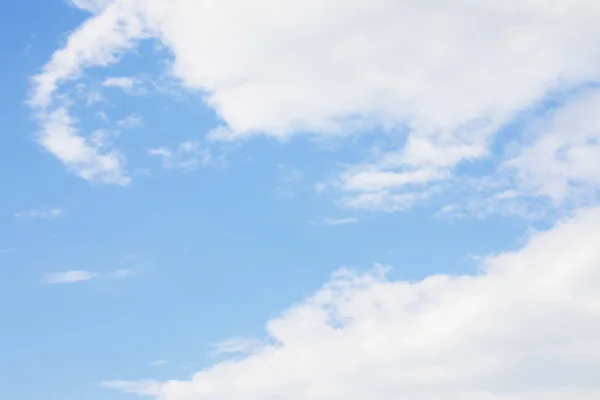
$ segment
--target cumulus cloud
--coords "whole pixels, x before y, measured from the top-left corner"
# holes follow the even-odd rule
[[[78,76],[86,66],[112,64],[139,39],[154,37],[171,50],[170,71],[186,89],[196,90],[224,121],[209,137],[218,140],[237,140],[260,134],[283,139],[296,134],[343,135],[377,127],[405,139],[364,171],[340,177],[342,187],[352,192],[344,194],[341,202],[356,208],[395,210],[404,208],[412,199],[428,197],[419,188],[452,178],[454,168],[463,162],[487,158],[499,132],[518,115],[542,103],[549,95],[583,87],[600,80],[600,29],[597,23],[600,13],[594,0],[518,1],[493,0],[482,3],[468,0],[434,1],[349,0],[342,7],[335,0],[282,1],[275,6],[267,0],[188,1],[182,0],[133,1],[117,0],[72,0],[73,4],[95,14],[70,36],[67,46],[56,53],[35,80],[32,104],[43,109],[56,102],[54,95],[61,83]],[[521,158],[510,164],[521,172],[520,181],[532,188],[531,176],[544,177]],[[544,183],[534,191],[557,200],[560,188]],[[129,77],[111,77],[105,83],[129,88]],[[589,171],[576,177],[596,184]],[[588,142],[582,142],[578,151],[589,155]],[[87,157],[96,158],[103,156],[86,150]],[[550,169],[559,170],[561,160]],[[115,175],[114,170],[100,177]]]
[[[87,281],[97,278],[97,274],[88,271],[76,270],[71,271],[48,274],[42,278],[42,284],[70,284]]]
[[[386,278],[386,268],[380,267],[364,275],[342,269],[318,292],[267,323],[268,339],[260,350],[242,358],[223,361],[199,371],[191,380],[160,382],[108,382],[112,386],[128,392],[150,395],[162,400],[233,399],[368,399],[450,399],[505,400],[590,399],[600,396],[600,384],[596,376],[600,365],[600,295],[597,289],[600,284],[600,207],[583,211],[548,231],[535,233],[522,249],[482,259],[481,272],[473,275],[435,275],[418,282],[396,281]]]

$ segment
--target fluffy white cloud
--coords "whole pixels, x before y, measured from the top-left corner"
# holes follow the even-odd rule
[[[97,274],[88,271],[76,270],[62,272],[49,274],[45,275],[42,279],[42,284],[70,284],[79,282],[88,281],[96,278]]]
[[[543,400],[591,399],[600,397],[600,381],[596,378],[600,365],[600,256],[600,207],[579,212],[576,216],[546,232],[535,233],[521,250],[484,258],[479,274],[455,276],[436,275],[417,282],[388,280],[382,267],[363,275],[343,270],[313,296],[285,311],[282,316],[266,323],[269,339],[260,349],[245,357],[221,362],[196,373],[190,381],[148,382],[108,382],[110,386],[129,392],[151,395],[161,400],[280,399],[412,399]]]
[[[234,135],[243,136],[259,133],[283,136],[302,131],[337,133],[374,124],[392,126],[407,123],[415,131],[411,140],[426,141],[437,149],[450,147],[464,150],[456,157],[463,158],[473,152],[470,147],[484,148],[490,134],[517,111],[534,103],[549,90],[594,79],[599,55],[595,45],[597,10],[593,1],[557,1],[551,6],[542,1],[492,1],[482,5],[463,0],[422,4],[418,1],[352,0],[341,6],[332,0],[288,1],[275,5],[267,0],[248,2],[232,0],[219,2],[201,1],[140,2],[140,8],[175,54],[173,71],[187,86],[208,92],[207,99],[225,120]],[[420,164],[422,153],[408,145],[407,161]]]
[[[375,127],[393,131],[409,131],[404,144],[373,164],[368,174],[342,177],[354,192],[341,201],[355,207],[400,209],[412,199],[428,197],[412,186],[424,186],[452,176],[451,170],[462,161],[486,158],[497,133],[508,122],[546,98],[548,94],[580,87],[600,80],[599,24],[600,12],[594,0],[557,0],[551,3],[541,0],[493,0],[483,3],[470,0],[432,1],[348,0],[342,6],[335,0],[280,1],[258,0],[191,1],[187,0],[72,0],[75,5],[96,14],[70,36],[67,46],[56,53],[35,80],[32,104],[42,108],[49,106],[60,83],[78,76],[82,69],[91,65],[105,66],[117,61],[119,54],[132,48],[138,38],[155,37],[173,52],[172,72],[186,88],[198,91],[225,123],[210,134],[213,139],[234,140],[260,134],[283,138],[300,133],[340,135]],[[521,183],[543,175],[520,158],[512,163],[521,173]],[[536,191],[556,199],[562,189],[543,183]],[[398,187],[416,177],[421,177],[406,191]],[[589,157],[587,141],[579,152]],[[591,173],[587,170],[576,178],[585,180]],[[103,155],[87,151],[88,157],[97,158]],[[589,168],[583,162],[576,168]],[[559,169],[560,161],[550,169]],[[112,176],[114,171],[99,176]]]
[[[64,210],[59,207],[53,208],[49,208],[45,207],[45,208],[34,209],[25,211],[17,212],[13,214],[16,218],[23,219],[35,219],[52,220],[62,218],[64,215]]]

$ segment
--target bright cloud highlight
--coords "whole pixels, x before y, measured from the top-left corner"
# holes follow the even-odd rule
[[[600,367],[600,255],[600,208],[583,211],[547,232],[535,233],[521,250],[488,257],[483,260],[479,274],[457,276],[435,275],[418,282],[394,281],[387,278],[385,268],[379,267],[365,275],[342,269],[317,293],[267,323],[268,341],[244,358],[221,362],[196,373],[191,380],[160,382],[107,382],[109,386],[133,393],[149,395],[161,400],[290,399],[421,399],[542,400],[591,399],[600,396],[600,384],[595,373]]]

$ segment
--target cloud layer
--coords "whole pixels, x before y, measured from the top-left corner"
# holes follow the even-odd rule
[[[283,139],[297,134],[346,135],[375,127],[403,137],[403,144],[387,151],[381,158],[346,171],[333,186],[343,191],[342,204],[355,208],[399,210],[432,194],[430,186],[453,179],[456,165],[490,156],[503,126],[557,94],[576,91],[600,81],[599,11],[595,0],[558,0],[551,3],[541,0],[494,0],[483,3],[470,0],[436,1],[348,0],[342,8],[335,0],[282,1],[256,0],[197,1],[177,0],[77,0],[72,3],[96,14],[71,35],[65,48],[58,51],[35,79],[31,103],[42,119],[40,143],[82,178],[125,185],[129,180],[120,153],[96,148],[75,130],[59,97],[61,84],[79,76],[87,66],[106,66],[117,62],[120,54],[133,48],[138,40],[154,37],[172,51],[171,72],[185,88],[198,91],[224,122],[209,135],[214,140],[237,140],[259,134]],[[590,177],[597,148],[598,126],[579,126],[595,134],[573,145],[569,130],[547,125],[554,144],[530,143],[498,173],[512,172],[506,179],[527,195],[545,196],[555,203],[568,201],[570,183],[599,186],[596,177]],[[581,155],[590,161],[569,161],[577,176],[558,173],[564,163],[551,150],[577,146],[569,156],[571,160]],[[553,163],[547,172],[536,171],[529,158],[537,151],[544,152],[547,161]],[[52,115],[60,124],[44,124]],[[586,114],[586,122],[595,114]]]
[[[541,199],[555,207],[564,208],[595,202],[600,184],[600,89],[600,9],[595,0],[468,0],[434,1],[354,0],[256,1],[232,0],[72,0],[73,4],[93,13],[32,80],[30,106],[39,123],[38,142],[78,176],[89,181],[123,185],[131,182],[124,157],[107,133],[79,132],[71,105],[69,86],[91,66],[109,67],[144,38],[158,40],[171,51],[170,74],[216,111],[223,123],[207,135],[213,141],[233,141],[263,135],[282,140],[301,134],[336,138],[376,130],[387,132],[393,144],[363,162],[345,168],[323,188],[336,190],[346,208],[399,211],[441,192],[462,190],[457,166],[494,158],[491,170],[466,182],[488,198],[449,205],[447,210],[470,208],[484,211],[501,205],[517,212],[523,211],[523,198]],[[388,280],[382,267],[363,275],[343,270],[315,294],[267,323],[268,339],[262,344],[238,338],[220,343],[222,351],[250,354],[209,366],[187,381],[106,382],[107,386],[164,400],[387,399],[559,400],[600,398],[597,372],[600,368],[600,208],[589,208],[546,232],[534,234],[521,250],[485,258],[477,275],[431,276],[418,282]],[[204,142],[187,141],[174,148],[161,147],[148,150],[168,168],[189,170],[212,161]],[[81,270],[44,277],[44,283],[69,283],[94,278]],[[137,84],[128,77],[106,77],[105,86],[131,90]],[[341,225],[355,220],[325,220],[326,225]],[[517,122],[516,131],[506,131],[508,124]]]
[[[161,400],[190,400],[345,399],[448,399],[507,400],[590,399],[600,397],[600,383],[596,377],[600,366],[600,250],[600,207],[580,212],[573,218],[546,232],[534,234],[521,250],[485,258],[480,274],[455,276],[435,275],[418,282],[388,280],[382,267],[363,275],[343,270],[313,296],[285,311],[282,316],[267,322],[268,343],[244,358],[221,362],[198,372],[190,381],[148,382],[107,382],[110,386],[134,393],[151,395]]]

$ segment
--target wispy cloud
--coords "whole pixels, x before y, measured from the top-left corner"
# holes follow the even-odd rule
[[[162,366],[168,364],[168,361],[160,359],[152,362],[149,364],[153,367],[157,367]]]
[[[359,219],[355,217],[337,218],[331,218],[327,217],[320,221],[316,221],[312,220],[307,222],[313,225],[332,227],[353,224],[358,223]]]
[[[43,284],[68,284],[93,280],[94,279],[100,279],[119,280],[134,277],[136,274],[134,270],[130,269],[120,269],[110,272],[100,273],[82,270],[73,270],[61,272],[46,274],[41,280]]]
[[[358,218],[354,217],[350,217],[348,218],[325,218],[323,222],[324,222],[324,225],[329,226],[336,226],[352,224],[359,222]]]
[[[206,148],[202,146],[200,142],[196,141],[186,141],[181,143],[174,149],[169,149],[165,147],[160,147],[151,149],[148,151],[148,155],[157,157],[161,159],[163,167],[169,169],[191,170],[206,165],[213,160],[210,151]]]
[[[62,218],[65,214],[63,209],[59,207],[55,208],[42,208],[29,210],[25,211],[17,212],[13,214],[16,218],[29,220],[34,219],[49,220],[53,220],[57,219]]]
[[[142,118],[136,114],[132,113],[117,121],[117,126],[124,129],[130,129],[143,126],[144,122]]]
[[[100,149],[109,147],[113,144],[114,140],[120,136],[121,132],[117,130],[100,129],[95,131],[90,135],[89,140],[95,146]]]
[[[144,94],[144,90],[141,86],[142,83],[140,79],[133,77],[121,76],[123,77],[107,77],[103,82],[103,87],[109,87],[118,88],[129,94],[136,95]]]
[[[82,82],[81,82],[74,86],[74,93],[78,99],[85,101],[86,105],[90,105],[101,102],[107,102],[107,101],[99,90],[95,88],[89,86]]]
[[[131,181],[126,172],[123,157],[118,151],[111,149],[103,149],[98,147],[87,137],[83,137],[75,127],[76,120],[69,113],[67,107],[58,107],[56,110],[44,113],[39,119],[41,130],[38,135],[38,141],[40,145],[58,158],[67,168],[78,176],[89,181],[120,185],[125,186]]]
[[[112,279],[123,279],[131,277],[135,275],[134,271],[130,269],[119,269],[121,270],[117,270],[110,273],[109,276]]]
[[[215,354],[231,354],[236,353],[245,354],[249,354],[257,352],[264,348],[264,343],[257,340],[250,339],[244,338],[234,338],[227,340],[216,343],[213,347]]]
[[[72,271],[61,272],[48,274],[43,277],[41,281],[44,284],[70,284],[92,280],[98,277],[97,274],[89,271],[77,270],[70,270]]]
[[[68,91],[63,91],[63,84],[79,76],[84,68],[94,66],[107,66],[117,62],[120,54],[136,45],[136,39],[143,35],[144,28],[135,15],[125,15],[115,12],[107,12],[97,19],[89,20],[79,29],[75,30],[68,38],[65,46],[55,51],[50,60],[44,65],[39,73],[31,78],[32,85],[30,98],[28,103],[39,125],[37,136],[38,143],[62,162],[71,172],[85,180],[109,184],[127,185],[131,179],[126,174],[124,161],[119,152],[114,150],[101,151],[86,140],[87,135],[80,133],[76,126],[76,120],[70,113],[71,104]],[[83,6],[90,2],[77,0],[77,6]]]

